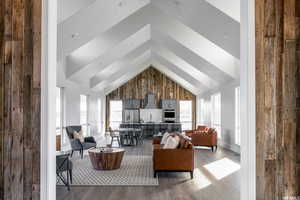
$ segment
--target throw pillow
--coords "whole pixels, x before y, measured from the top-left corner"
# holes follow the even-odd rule
[[[84,143],[84,137],[82,131],[82,130],[78,132],[76,131],[75,130],[73,134],[74,138],[75,139],[80,139],[78,140],[82,143]]]
[[[161,144],[165,145],[163,144],[165,144],[167,140],[170,135],[167,131],[163,136],[161,140]]]
[[[213,128],[208,128],[210,129],[206,132],[209,134],[211,134],[215,132],[215,129]]]
[[[184,148],[185,144],[185,139],[182,137],[181,136],[178,148],[180,149]]]
[[[169,138],[168,136],[166,143],[163,147],[163,149],[176,149],[178,147],[180,140],[179,136],[173,136],[175,137],[170,136]]]
[[[182,149],[191,148],[192,146],[191,139],[187,136],[181,135],[180,138],[180,143],[178,148]]]

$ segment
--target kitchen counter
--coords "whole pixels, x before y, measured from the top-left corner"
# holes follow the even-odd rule
[[[120,128],[136,128],[141,129],[144,135],[147,136],[152,136],[158,134],[159,132],[163,133],[168,132],[181,132],[182,130],[182,128],[181,123],[170,123],[160,122],[162,123],[156,122],[144,122],[142,123],[124,123],[120,124]]]
[[[159,122],[145,122],[135,123],[125,122],[121,124],[182,124],[178,122],[174,123]]]

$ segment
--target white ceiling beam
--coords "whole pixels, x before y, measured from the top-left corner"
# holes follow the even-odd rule
[[[213,6],[220,10],[238,22],[240,22],[240,1],[242,0],[228,0],[224,1],[216,0],[205,0]]]
[[[78,62],[70,61],[68,58],[67,65],[67,78],[80,79],[84,74],[83,78],[88,79],[90,78],[106,67],[106,66],[123,57],[146,42],[150,40],[151,36],[150,35],[150,26],[146,25],[135,33],[124,39],[119,43],[109,45],[109,48],[107,45],[107,50],[103,52],[99,51],[94,47],[94,56],[88,56],[91,58],[82,60]],[[99,48],[103,48],[103,46],[99,46]],[[76,56],[77,61],[79,56]],[[88,54],[88,49],[87,52]]]
[[[188,48],[184,46],[176,40],[167,35],[156,30],[152,30],[152,34],[151,32],[152,40],[154,41],[158,44],[172,51],[175,55],[183,60],[187,63],[195,68],[212,79],[219,83],[222,83],[227,82],[234,79],[227,73],[226,73],[225,69],[219,68],[214,65],[213,65]]]
[[[106,95],[124,84],[130,80],[135,77],[150,66],[150,65],[155,68],[162,73],[172,80],[174,81],[187,90],[191,92],[196,95],[203,91],[200,89],[191,84],[187,81],[163,65],[159,63],[159,62],[152,58],[150,62],[149,60],[146,65],[145,63],[141,69],[141,67],[137,68],[139,70],[135,71],[132,71],[128,72],[115,81],[113,82],[103,90]]]
[[[130,80],[135,77],[142,72],[148,68],[151,64],[151,60],[147,60],[149,61],[145,61],[143,64],[139,65],[138,66],[135,71],[124,72],[124,74],[119,78],[111,83],[110,85],[103,89],[103,93],[107,95],[108,94],[114,90],[118,88]]]
[[[97,36],[105,32],[123,20],[143,7],[150,3],[150,0],[132,0],[122,3],[119,1],[103,1],[97,0],[91,5],[85,8],[80,10],[75,14],[62,22],[58,26],[58,58],[60,59],[68,55],[73,51],[92,40]]]
[[[157,60],[153,59],[152,64],[153,64],[152,66],[165,75],[175,82],[177,83],[184,88],[189,91],[196,95],[203,91],[200,89],[190,83],[189,80],[186,80],[169,69],[165,66],[158,62]]]
[[[150,25],[143,25],[145,26],[128,27],[127,32],[120,27],[111,30],[105,33],[107,37],[102,37],[103,35],[79,48],[67,57],[67,65],[71,66],[68,67],[69,71],[67,71],[68,77],[69,77],[79,69],[83,68],[87,65],[96,60],[102,55],[120,44],[124,43],[124,45],[130,45],[136,41],[134,40],[143,39],[150,39]]]
[[[151,41],[148,41],[142,45],[122,58],[117,60],[109,65],[108,65],[96,74],[90,79],[90,87],[92,88],[104,81],[108,78],[113,74],[119,70],[122,70],[124,67],[125,63],[131,63],[129,62],[140,56],[148,50],[150,50],[152,46],[151,43]]]
[[[101,90],[102,90],[112,83],[112,82],[116,80],[122,76],[127,72],[132,71],[136,71],[138,66],[140,65],[151,58],[151,50],[148,50],[141,55],[135,58],[135,59],[123,64],[123,66],[120,70],[113,74],[107,79],[96,85],[94,85],[92,89]]]
[[[82,74],[80,70],[85,68],[89,64],[95,60],[96,65],[90,64],[95,68],[99,65],[98,60],[102,60],[109,56],[105,55],[99,58],[99,48],[101,48],[100,53],[108,49],[112,46],[117,45],[118,41],[125,39],[119,37],[118,33],[127,28],[124,32],[128,31],[128,35],[131,28],[139,28],[139,26],[150,22],[155,25],[150,28],[161,30],[171,38],[181,45],[188,49],[195,55],[200,56],[203,64],[212,63],[212,65],[219,69],[214,71],[222,71],[229,76],[233,78],[239,78],[239,61],[227,53],[187,27],[163,14],[160,10],[150,5],[148,5],[131,16],[123,23],[118,24],[113,30],[107,31],[114,34],[114,40],[109,40],[99,36],[99,43],[95,42],[81,48],[72,53],[72,55],[68,56],[67,69],[67,74],[69,78],[74,73]],[[107,48],[104,48],[106,42]],[[111,51],[113,52],[118,53],[118,51]],[[213,76],[216,74],[212,72]],[[183,59],[188,61],[186,58]],[[110,42],[115,40],[115,42]]]
[[[169,49],[164,46],[157,43],[153,42],[154,43],[152,49],[152,50],[169,62],[171,63],[179,69],[183,71],[196,79],[204,85],[209,88],[214,88],[219,86],[220,85],[219,83],[200,71],[196,68],[175,54]]]
[[[196,54],[226,73],[233,78],[239,78],[239,60],[237,59],[227,52],[204,37],[178,21],[172,19],[156,9],[152,9],[152,15],[151,30],[155,29],[161,31],[180,43],[187,48],[188,48]]]
[[[198,74],[202,72],[209,78],[213,79],[217,82],[224,82],[235,78],[239,78],[239,61],[221,48],[180,22],[171,18],[155,7],[156,6],[149,5],[132,14],[125,20],[110,29],[95,39],[82,46],[71,53],[67,60],[67,73],[68,77],[77,80],[81,79],[86,80],[104,70],[109,70],[108,65],[113,70],[119,69],[121,65],[110,66],[114,61],[119,60],[147,41],[152,37],[160,46],[166,46],[166,49],[172,49],[172,59],[170,59],[170,54],[168,54],[168,61],[174,64],[174,58],[179,58],[194,68],[198,70]],[[101,89],[106,87],[107,80],[106,76],[100,73],[99,77],[90,83],[92,87],[98,88],[97,82],[105,80]],[[193,86],[189,88],[194,91],[199,90],[194,84],[188,84]],[[164,69],[180,78],[180,76],[170,69]],[[151,23],[152,34],[150,30],[150,25],[146,25]],[[178,64],[173,66],[180,66]]]
[[[152,4],[161,10],[169,16],[178,20],[200,34],[204,37],[212,42],[222,48],[233,56],[239,59],[240,55],[240,24],[229,16],[210,4],[204,0],[191,0],[185,1],[163,0],[152,0]],[[223,3],[223,4],[227,4],[227,0]]]
[[[152,58],[157,62],[164,66],[169,70],[171,71],[178,76],[187,81],[192,85],[198,89],[198,90],[205,91],[209,90],[211,88],[209,88],[189,74],[187,73],[183,70],[174,65],[163,57],[159,55],[159,54],[154,51],[152,51]]]
[[[231,70],[231,65],[235,65],[233,64],[239,61],[236,59],[226,51],[209,40],[197,32],[186,26],[180,22],[170,17],[165,14],[159,9],[152,5],[149,5],[144,7],[137,12],[130,16],[126,19],[110,30],[102,34],[98,37],[91,41],[86,44],[78,49],[71,54],[70,58],[74,58],[74,61],[81,62],[79,61],[90,59],[97,57],[92,53],[100,51],[99,46],[105,51],[105,45],[108,45],[107,41],[113,42],[115,39],[118,43],[123,34],[123,38],[127,37],[135,32],[129,30],[136,30],[140,28],[146,24],[150,23],[154,25],[160,30],[166,32],[196,53],[206,58],[210,62],[216,66],[225,65],[225,67],[229,69],[229,73],[233,74],[236,72],[233,66]],[[210,54],[218,55],[218,59],[214,59],[216,58]]]

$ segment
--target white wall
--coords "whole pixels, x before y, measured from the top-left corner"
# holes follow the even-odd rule
[[[98,124],[102,124],[100,125],[103,126],[104,122],[104,116],[103,112],[105,112],[105,100],[103,103],[103,95],[102,95],[91,90],[89,88],[84,82],[82,84],[78,84],[72,81],[65,79],[65,66],[63,62],[59,62],[57,69],[57,86],[63,88],[64,114],[64,120],[63,126],[80,125],[80,95],[88,95],[88,110],[89,108],[88,122],[90,125],[89,130],[90,128],[90,134],[96,138],[98,138],[104,135],[104,129],[102,128],[100,133],[98,130]],[[102,98],[102,104],[100,113],[98,107],[98,98]],[[67,137],[66,139],[66,143],[64,148],[68,148],[69,145]],[[99,119],[99,114],[101,116]],[[65,135],[65,129],[64,132]]]
[[[220,91],[221,95],[221,138],[218,142],[221,146],[229,149],[235,152],[239,153],[240,149],[238,145],[235,144],[235,87],[239,86],[239,81],[234,81],[212,91],[207,92],[204,94],[197,96],[197,102],[199,106],[200,99],[204,98],[204,125],[211,127],[211,95]],[[198,109],[197,117],[199,120],[200,113],[202,110]]]

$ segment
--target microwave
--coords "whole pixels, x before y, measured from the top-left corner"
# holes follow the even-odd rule
[[[175,114],[175,110],[165,110],[164,113],[164,118],[167,119],[175,119],[176,118]]]

